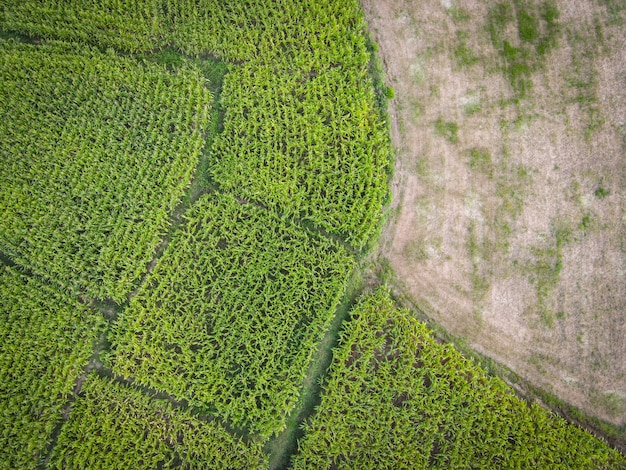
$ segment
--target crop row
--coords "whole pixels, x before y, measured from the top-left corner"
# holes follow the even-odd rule
[[[106,0],[28,0],[24,1],[0,0],[0,24],[3,28],[46,39],[57,39],[86,44],[96,44],[130,52],[151,51],[167,40],[167,27],[164,22],[161,0],[124,0],[120,1]]]
[[[82,386],[80,394],[72,406],[68,421],[64,425],[50,459],[49,468],[101,469],[110,468],[145,469],[168,468],[195,469],[252,469],[265,467],[265,458],[260,444],[256,442],[247,443],[231,435],[218,422],[207,420],[200,420],[185,410],[173,407],[167,400],[150,398],[138,391],[91,374]]]
[[[342,249],[329,241],[312,237],[300,228],[252,205],[242,205],[230,195],[209,194],[200,199],[187,214],[185,225],[175,236],[143,286],[114,326],[110,364],[116,373],[174,396],[262,437],[267,437],[280,431],[284,426],[286,416],[295,403],[314,347],[327,326],[341,295],[352,260]]]
[[[305,425],[305,433],[294,461],[294,468],[415,468],[621,468],[626,460],[603,442],[534,404],[523,402],[501,381],[488,375],[449,346],[436,343],[425,326],[404,311],[397,310],[386,292],[380,290],[361,301],[352,313],[335,352],[329,375],[323,387],[321,403],[312,419]]]
[[[365,52],[363,32],[365,25],[359,2],[354,0],[317,0],[313,2],[296,2],[288,0],[275,0],[271,2],[261,2],[257,0],[202,0],[192,3],[186,0],[165,1],[166,7],[173,17],[172,34],[174,43],[183,51],[193,54],[214,53],[228,61],[258,61],[284,64],[291,68],[319,69],[333,64],[345,67],[362,67],[367,61],[369,55]]]
[[[102,319],[71,298],[33,278],[28,278],[11,268],[3,267],[0,271],[0,469],[36,468],[48,445],[54,427],[61,420],[64,407],[82,370],[92,353],[94,342],[102,330]]]
[[[183,52],[196,55],[215,54],[227,61],[278,60],[297,66],[303,61],[315,66],[322,64],[362,64],[367,61],[362,33],[365,26],[359,3],[354,0],[318,0],[314,2],[297,2],[286,0],[263,2],[256,0],[63,0],[26,0],[18,2],[3,0],[0,4],[0,23],[4,28],[47,39],[59,39],[111,47],[128,52],[149,52],[172,44]]]
[[[277,1],[273,2],[200,0],[196,2],[178,0],[158,2],[68,1],[22,1],[7,7],[0,22],[4,27],[42,36],[85,41],[132,51],[157,49],[173,44],[184,53],[217,55],[225,60],[245,63],[226,77],[222,105],[226,109],[225,128],[213,151],[213,175],[223,187],[282,213],[299,217],[342,238],[356,248],[362,248],[374,231],[386,196],[389,167],[389,144],[385,121],[377,109],[372,80],[367,75],[368,52],[366,47],[363,16],[357,1],[329,0],[310,2]],[[128,28],[133,29],[137,20],[136,37],[147,42],[142,45],[129,39],[127,44],[121,44]],[[119,34],[114,34],[105,24],[126,21],[125,11],[130,19]],[[58,17],[48,18],[49,11],[72,12]]]
[[[226,77],[221,102],[226,109],[224,129],[213,146],[212,175],[222,188],[259,202],[275,211],[315,224],[359,247],[363,245],[376,226],[386,193],[388,154],[388,136],[375,109],[372,85],[357,72],[338,69],[325,70],[313,75],[306,73],[280,73],[272,66],[249,64],[238,67]]]
[[[169,216],[189,183],[203,145],[211,99],[201,73],[188,67],[172,74],[155,64],[141,64],[127,58],[60,44],[33,46],[0,40],[0,160],[0,249],[18,263],[74,292],[80,292],[91,298],[111,297],[119,302],[134,288],[143,274],[169,222]]]

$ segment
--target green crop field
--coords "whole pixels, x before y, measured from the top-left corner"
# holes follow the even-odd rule
[[[213,177],[224,189],[231,190],[287,215],[293,215],[338,235],[356,247],[361,248],[373,232],[385,198],[388,167],[388,139],[384,122],[376,111],[372,81],[367,74],[368,53],[363,30],[365,26],[356,2],[327,0],[308,7],[295,2],[228,2],[202,1],[198,7],[185,2],[90,2],[28,1],[4,10],[3,17],[8,28],[25,33],[117,47],[125,51],[148,51],[174,43],[184,52],[198,55],[213,54],[223,59],[245,63],[226,77],[223,104],[226,111],[224,129],[214,149]],[[121,34],[111,33],[118,24]]]
[[[84,384],[67,421],[62,430],[50,459],[50,468],[127,468],[131,469],[150,468],[214,468],[251,469],[263,467],[265,458],[260,445],[254,442],[245,443],[241,438],[231,435],[216,422],[209,420],[201,420],[184,410],[174,408],[167,400],[152,399],[139,392],[106,379],[90,376]]]
[[[239,68],[225,78],[223,101],[226,111],[224,131],[218,138],[214,150],[219,157],[211,169],[215,179],[223,188],[237,192],[278,212],[295,216],[338,235],[359,248],[373,231],[385,194],[387,155],[387,144],[385,130],[377,116],[372,86],[364,79],[363,74],[336,69],[324,70],[312,75],[306,70],[277,73],[274,65],[250,64]]]
[[[184,399],[198,407],[206,407],[233,424],[265,437],[278,432],[284,427],[285,416],[294,405],[314,346],[327,326],[342,293],[351,260],[344,250],[328,240],[316,238],[269,213],[253,206],[240,204],[231,196],[210,195],[203,198],[187,214],[185,227],[178,233],[136,297],[114,326],[112,358],[112,368],[114,372],[168,393],[180,400]]]
[[[92,354],[94,343],[100,334],[103,324],[102,319],[79,302],[33,278],[29,278],[6,266],[0,272],[0,452],[0,468],[35,468],[39,462],[39,457],[45,453],[55,427],[61,421],[63,411],[73,391],[75,383]]]
[[[19,264],[75,293],[91,298],[112,298],[119,302],[136,286],[169,224],[168,218],[194,173],[203,141],[212,99],[198,70],[185,68],[172,75],[156,64],[143,64],[111,53],[103,54],[94,49],[57,43],[35,46],[2,41],[0,45],[0,100],[1,104],[0,139],[0,249]]]
[[[321,404],[306,427],[299,454],[295,457],[294,468],[434,468],[617,468],[626,463],[622,456],[588,434],[535,405],[531,406],[515,397],[514,392],[498,379],[491,377],[448,345],[436,344],[427,328],[406,311],[398,310],[385,291],[381,290],[363,299],[353,311],[344,331],[323,387]]]
[[[617,454],[600,441],[538,408],[521,403],[506,387],[460,357],[452,348],[435,345],[422,325],[394,308],[382,292],[361,302],[342,325],[353,298],[364,289],[362,272],[383,216],[392,164],[385,99],[392,96],[370,44],[360,3],[355,0],[278,1],[156,0],[0,0],[0,286],[1,434],[0,468],[114,469],[191,468],[276,468],[292,464],[299,468],[418,466],[431,461],[443,468],[446,463],[561,462],[563,445],[579,445],[578,462],[620,462]],[[329,369],[327,359],[338,336],[340,342]]]

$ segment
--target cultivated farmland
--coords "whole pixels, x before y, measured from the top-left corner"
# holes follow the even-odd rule
[[[352,262],[344,250],[332,242],[315,237],[265,211],[251,205],[242,205],[231,196],[209,195],[199,200],[187,214],[185,226],[175,237],[140,291],[113,327],[112,371],[163,391],[192,405],[212,411],[234,425],[266,438],[284,429],[284,419],[295,402],[315,345],[326,328],[338,303]]]
[[[436,344],[427,328],[406,311],[398,310],[385,291],[380,290],[362,299],[350,315],[350,320],[344,330],[323,388],[321,402],[315,415],[305,427],[305,436],[300,445],[300,453],[295,457],[294,468],[412,468],[419,469],[482,468],[611,468],[626,464],[626,459],[586,433],[534,404],[530,405],[522,401],[499,379],[491,377],[448,345]]]
[[[132,60],[90,48],[58,43],[36,46],[3,41],[0,45],[1,75],[0,96],[2,107],[0,153],[3,163],[0,169],[0,249],[14,261],[70,291],[91,298],[112,298],[119,303],[135,288],[169,224],[169,216],[189,183],[198,161],[212,99],[199,71],[185,68],[173,74],[154,64],[141,65]]]
[[[73,406],[68,421],[63,427],[50,460],[51,468],[169,468],[173,467],[189,469],[202,468],[229,468],[246,469],[263,468],[265,458],[259,443],[244,443],[241,438],[230,434],[214,421],[201,420],[184,410],[174,408],[167,400],[151,398],[137,390],[129,389],[115,382],[92,375],[82,386],[81,392]]]
[[[12,268],[4,267],[0,273],[0,370],[0,468],[37,468],[40,456],[45,455],[56,425],[60,422],[76,382],[90,359],[94,346],[104,326],[101,318],[74,299],[48,286],[36,279],[24,276]]]
[[[367,253],[375,244],[388,195],[392,161],[386,106],[394,91],[387,86],[359,2],[352,0],[280,1],[155,0],[0,0],[0,246],[2,305],[2,468],[199,468],[366,467],[518,463],[620,464],[623,458],[602,441],[533,404],[522,403],[510,390],[448,347],[435,344],[425,327],[406,312],[397,310],[383,289],[354,306],[357,295],[376,283]],[[441,118],[435,128],[448,141],[458,140],[455,123]],[[570,463],[562,453],[565,445],[579,448]],[[366,454],[354,450],[359,442],[366,443]]]

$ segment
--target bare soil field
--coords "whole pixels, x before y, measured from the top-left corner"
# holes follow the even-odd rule
[[[367,21],[395,95],[390,108],[393,143],[397,150],[390,220],[381,237],[379,257],[390,267],[397,290],[413,299],[434,321],[478,351],[502,363],[527,380],[591,415],[618,426],[626,425],[626,118],[626,9],[618,0],[515,0],[491,1],[465,0],[364,0]]]

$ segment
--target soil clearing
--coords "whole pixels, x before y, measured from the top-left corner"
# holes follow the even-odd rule
[[[364,6],[369,27],[396,96],[390,108],[393,143],[397,150],[390,220],[381,237],[379,258],[390,266],[397,291],[408,296],[436,322],[480,352],[509,367],[520,376],[588,414],[618,426],[626,425],[626,170],[625,148],[626,136],[626,42],[624,32],[626,12],[620,2],[610,0],[548,1],[512,0],[497,2],[438,0],[364,0]]]

